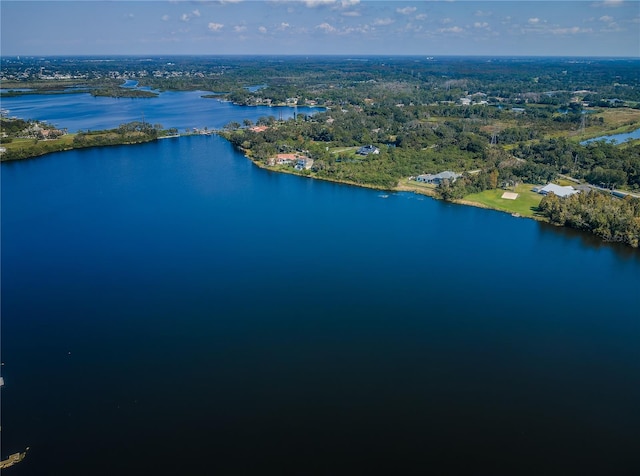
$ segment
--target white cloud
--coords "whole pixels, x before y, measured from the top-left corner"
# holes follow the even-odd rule
[[[301,2],[307,6],[307,7],[312,8],[313,8],[326,5],[332,5],[336,3],[336,0],[304,0]]]
[[[208,29],[213,32],[219,32],[224,26],[223,24],[211,22],[208,25]]]
[[[283,31],[289,28],[290,26],[290,24],[285,22],[282,22],[277,28],[278,31]]]
[[[553,34],[560,35],[576,34],[583,33],[590,33],[594,30],[590,29],[583,29],[579,27],[575,26],[574,27],[566,28],[560,28],[552,29],[551,31]]]
[[[485,28],[489,27],[489,24],[486,22],[475,22],[474,25],[475,28]]]
[[[188,22],[190,18],[188,14],[184,13],[181,16],[181,21],[186,22]]]
[[[164,21],[168,21],[170,18],[170,16],[166,14],[164,15],[160,18]]]
[[[358,33],[365,34],[370,32],[371,30],[369,26],[368,25],[364,25],[362,26],[354,27],[350,27],[343,30],[343,33],[347,35],[350,34],[354,33]]]
[[[608,23],[612,22],[614,19],[613,17],[606,15],[605,16],[601,16],[599,19],[600,21]]]
[[[389,18],[380,18],[382,19],[378,19],[374,20],[373,25],[378,26],[385,26],[394,23],[393,19]]]
[[[448,24],[452,22],[453,20],[450,18],[445,18],[441,20],[441,23],[444,24]]]
[[[236,25],[234,28],[234,32],[239,33],[245,32],[247,29],[248,28],[244,25]]]
[[[464,29],[458,26],[454,26],[452,27],[439,29],[438,31],[442,33],[461,33],[465,30]]]
[[[192,12],[192,14],[193,16],[200,17],[201,15],[198,9],[197,9]]]
[[[342,16],[351,17],[360,17],[361,15],[361,13],[355,10],[351,10],[353,11],[347,11],[342,13]]]
[[[480,10],[477,10],[474,15],[477,17],[487,17],[492,15],[492,12],[488,12]]]
[[[359,4],[361,0],[301,0],[302,4],[309,8],[315,8],[325,6],[329,6],[333,9],[340,9],[352,7]],[[291,0],[284,0],[286,4]]]
[[[396,9],[396,12],[405,15],[409,15],[415,12],[418,9],[415,7],[410,7],[406,6],[408,7],[400,8]]]
[[[427,19],[428,17],[428,15],[426,14],[419,14],[414,18],[417,20],[422,21]]]
[[[267,29],[266,27],[262,26],[261,25],[258,29],[259,32],[263,34],[266,34],[268,30]]]
[[[326,33],[331,33],[336,31],[336,28],[332,26],[328,23],[325,22],[321,24],[316,26],[315,28],[323,31]]]
[[[534,25],[538,24],[540,21],[540,19],[536,17],[534,18],[529,18],[528,21],[529,24]]]
[[[603,0],[605,1],[600,1],[592,3],[593,8],[594,7],[619,7],[623,5],[625,1],[621,0]],[[628,3],[636,3],[636,0],[632,1]]]

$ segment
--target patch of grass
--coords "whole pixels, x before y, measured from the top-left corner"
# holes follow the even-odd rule
[[[528,184],[522,184],[505,191],[518,193],[518,197],[514,200],[503,199],[501,197],[505,190],[501,189],[487,190],[483,192],[467,195],[464,199],[465,202],[476,203],[482,206],[514,214],[518,214],[524,217],[534,217],[538,216],[536,211],[539,204],[542,199],[542,195],[532,191],[534,185]]]
[[[49,140],[45,140],[25,139],[19,138],[2,145],[8,150],[0,158],[1,161],[21,159],[39,156],[45,154],[74,148],[73,141],[75,134],[67,134],[57,139]]]
[[[350,153],[355,154],[355,153],[359,148],[359,146],[351,146],[349,147],[338,147],[332,148],[331,147],[330,152],[334,154],[343,153]]]
[[[580,141],[601,136],[632,132],[640,127],[640,110],[628,108],[612,108],[608,109],[602,109],[590,116],[594,118],[603,118],[603,124],[596,123],[586,127],[584,133],[580,133],[579,129],[569,132],[568,137],[573,140]]]
[[[610,109],[605,109],[595,115],[597,117],[603,117],[605,124],[610,128],[618,128],[631,123],[640,123],[640,110],[628,108],[608,108]]]
[[[555,183],[562,186],[575,186],[577,182],[562,178],[558,178],[553,182]]]
[[[436,196],[436,186],[432,184],[429,184],[408,179],[409,178],[402,178],[397,185],[396,190],[403,191],[410,191],[421,194],[431,196]]]

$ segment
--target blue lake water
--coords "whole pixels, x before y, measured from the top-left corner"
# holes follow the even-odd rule
[[[602,141],[620,143],[624,142],[629,140],[640,139],[640,128],[628,133],[623,133],[605,136],[602,136],[586,140],[581,142],[582,145],[597,141]]]
[[[73,151],[1,165],[2,284],[2,456],[31,446],[27,459],[10,470],[15,475],[184,475],[557,474],[634,474],[640,465],[640,378],[640,254],[634,249],[603,244],[590,236],[483,209],[452,205],[405,192],[392,194],[269,172],[258,168],[217,136],[194,136],[139,145]],[[236,108],[234,120],[242,120],[251,109]]]
[[[94,97],[87,93],[77,94],[37,95],[20,96],[3,98],[1,104],[2,109],[8,109],[10,116],[43,121],[61,128],[66,128],[71,132],[90,129],[97,130],[117,127],[123,123],[144,120],[149,123],[160,124],[167,128],[174,127],[183,132],[187,129],[207,127],[211,129],[220,128],[232,121],[249,119],[255,122],[259,117],[270,116],[286,119],[296,114],[309,114],[318,109],[306,107],[293,108],[260,106],[256,107],[240,107],[233,104],[201,96],[214,93],[203,91],[192,92],[163,92],[158,98],[126,98]]]

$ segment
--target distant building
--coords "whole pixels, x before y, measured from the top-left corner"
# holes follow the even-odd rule
[[[552,193],[559,197],[566,197],[580,192],[571,186],[562,186],[550,183],[545,186],[541,188],[533,189],[538,193],[545,195]]]
[[[461,174],[457,174],[454,172],[449,171],[445,171],[437,174],[426,174],[420,175],[416,177],[416,181],[420,182],[433,184],[438,185],[445,180],[451,181],[451,183],[461,176]]]
[[[280,165],[293,165],[298,170],[307,170],[311,168],[313,164],[313,160],[305,156],[298,153],[289,153],[287,154],[277,154],[277,156],[269,158],[267,162],[269,166]]]
[[[362,147],[361,147],[357,150],[357,154],[367,156],[365,155],[375,154],[379,154],[379,149],[376,147],[372,145],[367,145]]]
[[[308,170],[312,168],[314,161],[313,159],[306,157],[299,157],[296,161],[296,165],[293,167],[297,170]]]

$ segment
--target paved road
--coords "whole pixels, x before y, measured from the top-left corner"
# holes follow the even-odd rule
[[[629,195],[633,197],[640,198],[640,194],[621,190],[617,189],[610,189],[591,184],[586,183],[567,175],[559,174],[559,177],[590,188],[592,189],[610,193],[614,192],[626,195]]]

